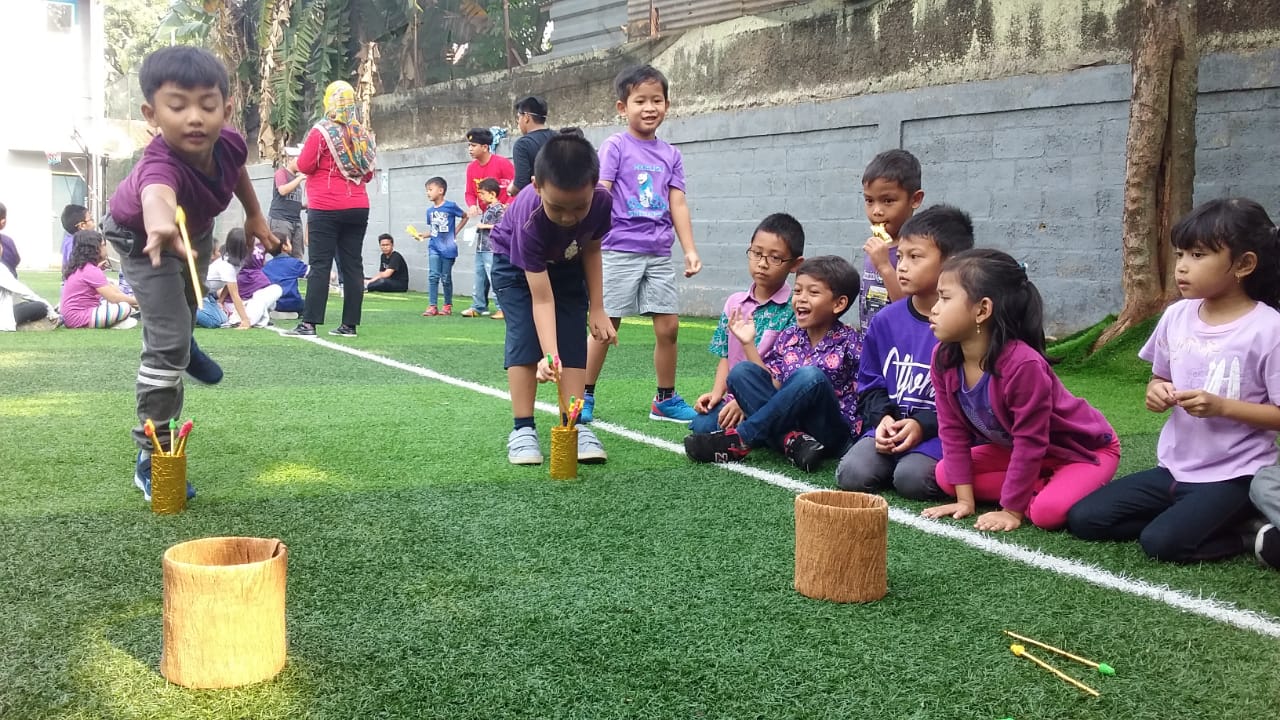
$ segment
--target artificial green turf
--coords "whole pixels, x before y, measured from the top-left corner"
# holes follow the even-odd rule
[[[602,433],[610,463],[582,469],[578,482],[551,482],[542,468],[516,468],[505,462],[508,403],[267,331],[199,331],[198,339],[225,367],[228,379],[215,388],[188,386],[187,412],[200,423],[191,443],[191,476],[201,494],[181,516],[154,517],[131,486],[132,452],[128,438],[139,335],[136,330],[0,334],[0,467],[0,534],[0,718],[532,717],[1101,718],[1271,717],[1280,705],[1280,647],[1275,640],[990,555],[894,524],[889,531],[889,597],[863,606],[810,601],[793,592],[792,494],[720,468],[691,465],[678,455]],[[160,678],[160,553],[174,542],[222,533],[280,537],[289,545],[289,665],[272,682],[228,691],[189,691]],[[420,316],[422,296],[369,296],[359,338],[337,342],[501,388],[501,322]],[[1280,576],[1239,561],[1185,568],[1151,563],[1132,545],[1093,545],[1026,527],[1004,539],[1280,616]],[[674,442],[685,430],[645,419],[652,390],[651,333],[643,323],[626,322],[599,386],[599,418]],[[1067,366],[1063,379],[1104,411],[1124,437],[1123,473],[1151,465],[1160,418],[1141,409],[1142,388],[1107,371]],[[1001,629],[1010,628],[1117,666],[1119,677],[1103,679],[1064,663],[1062,667],[1104,691],[1093,701],[1009,653]],[[680,390],[692,399],[709,384],[714,362],[704,349],[713,323],[695,318],[682,324]],[[750,462],[822,486],[831,474],[804,475],[777,458],[753,453]],[[47,292],[57,279],[23,276]],[[545,450],[550,415],[539,415]]]

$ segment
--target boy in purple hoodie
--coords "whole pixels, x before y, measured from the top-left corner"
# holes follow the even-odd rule
[[[891,485],[903,497],[921,500],[944,497],[935,480],[935,467],[943,456],[929,366],[937,340],[932,331],[928,316],[938,297],[938,281],[944,260],[974,246],[973,225],[968,215],[954,206],[936,205],[911,217],[899,230],[897,280],[906,297],[885,307],[873,318],[865,334],[858,376],[858,405],[862,418],[863,435],[842,459],[835,475],[839,489],[872,493]]]

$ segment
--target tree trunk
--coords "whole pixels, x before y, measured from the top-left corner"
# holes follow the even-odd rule
[[[1125,302],[1117,319],[1096,341],[1095,350],[1135,325],[1161,311],[1175,295],[1170,234],[1173,224],[1191,209],[1195,166],[1195,125],[1199,56],[1194,18],[1194,0],[1141,0],[1138,36],[1132,58],[1133,87],[1128,128],[1124,192],[1122,282]]]

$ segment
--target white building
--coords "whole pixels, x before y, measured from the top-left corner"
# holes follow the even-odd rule
[[[4,233],[16,240],[24,268],[39,269],[58,266],[62,234],[59,216],[67,203],[87,205],[98,217],[101,194],[92,191],[101,175],[97,154],[105,130],[102,95],[106,72],[102,36],[103,0],[3,0],[0,4],[0,47],[4,47],[4,60],[0,67],[0,88],[5,88],[5,110],[0,115],[0,202],[7,207],[8,223]]]

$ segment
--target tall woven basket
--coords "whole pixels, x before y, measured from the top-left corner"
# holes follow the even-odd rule
[[[212,537],[171,546],[163,555],[163,645],[160,668],[162,675],[172,683],[193,688],[226,688],[263,681],[274,677],[286,663],[285,603],[287,548],[280,540],[242,537]]]
[[[869,494],[835,491],[815,491],[799,495],[795,501],[795,589],[807,597],[838,602],[868,602],[881,599],[887,593],[887,541],[888,507],[884,498]]]

